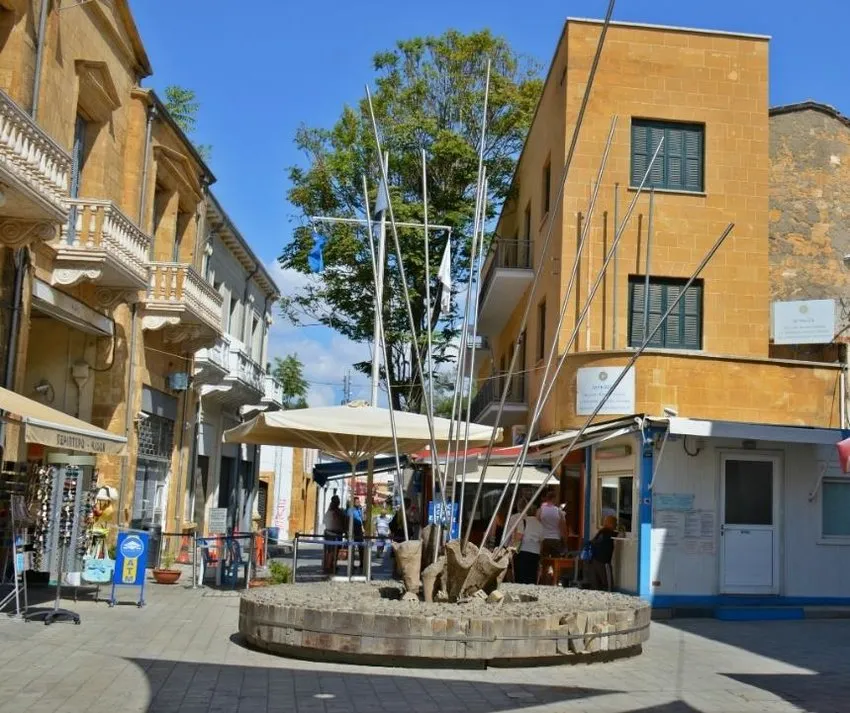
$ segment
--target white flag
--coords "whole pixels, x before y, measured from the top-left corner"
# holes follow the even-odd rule
[[[437,276],[442,286],[440,307],[443,314],[447,314],[451,309],[451,248],[449,239],[446,245],[441,261]]]

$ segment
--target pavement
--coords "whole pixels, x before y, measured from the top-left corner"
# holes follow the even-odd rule
[[[277,657],[246,649],[237,637],[238,592],[194,589],[182,582],[171,586],[148,584],[146,594],[147,606],[139,610],[132,602],[134,590],[122,590],[120,597],[127,602],[112,608],[99,601],[62,602],[82,616],[81,626],[61,622],[48,626],[0,617],[0,713],[170,713],[384,713],[573,713],[732,713],[806,711],[813,713],[850,712],[850,621],[724,622],[702,619],[653,622],[650,641],[639,657],[601,664],[477,671],[396,669],[311,663]]]

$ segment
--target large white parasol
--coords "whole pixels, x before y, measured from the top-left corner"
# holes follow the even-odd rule
[[[389,409],[369,406],[362,402],[355,402],[342,406],[309,408],[284,411],[263,412],[241,425],[224,432],[224,442],[311,448],[315,448],[355,465],[369,456],[393,451],[393,438]],[[394,411],[398,453],[411,453],[425,448],[430,442],[428,420],[425,415]],[[469,428],[469,445],[486,445],[492,436],[492,427],[472,423]],[[449,445],[450,423],[449,419],[433,418],[435,440],[438,447]],[[496,442],[500,439],[502,429],[497,429]]]

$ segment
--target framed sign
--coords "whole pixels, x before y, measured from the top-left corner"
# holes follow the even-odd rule
[[[576,379],[576,415],[590,415],[611,390],[611,386],[624,371],[625,367],[589,367],[578,369]],[[633,367],[617,386],[599,411],[599,415],[627,415],[635,412],[635,377]]]
[[[832,342],[835,334],[835,300],[807,300],[803,301],[772,302],[772,328],[774,344],[826,344]]]

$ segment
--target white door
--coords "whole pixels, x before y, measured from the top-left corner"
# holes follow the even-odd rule
[[[778,457],[763,454],[723,454],[721,461],[721,528],[720,588],[722,593],[737,594],[779,594],[779,525],[780,503],[780,462]]]

